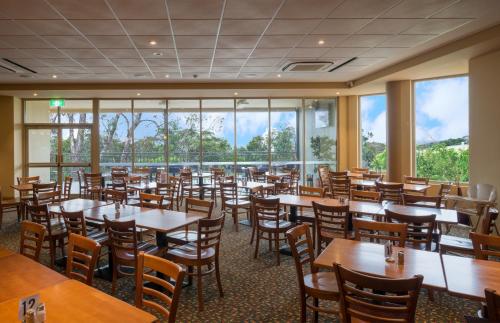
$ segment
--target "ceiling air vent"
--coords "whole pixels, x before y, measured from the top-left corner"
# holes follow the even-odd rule
[[[0,67],[13,73],[20,74],[24,74],[27,72],[31,73],[36,74],[37,72],[27,67],[17,63],[16,62],[6,58],[2,58],[0,62]]]
[[[333,66],[333,62],[329,61],[308,61],[310,62],[304,61],[306,62],[293,62],[286,65],[282,68],[283,73],[284,72],[320,72],[328,70],[328,69],[332,64]]]

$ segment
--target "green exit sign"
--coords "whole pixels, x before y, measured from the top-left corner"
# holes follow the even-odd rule
[[[63,99],[51,99],[49,102],[49,106],[52,107],[64,107],[65,103],[65,100]]]

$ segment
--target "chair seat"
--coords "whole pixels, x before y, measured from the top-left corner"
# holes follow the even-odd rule
[[[159,253],[160,249],[155,245],[148,243],[144,242],[142,243],[138,243],[137,250],[138,248],[138,252],[143,251],[148,254],[150,254],[155,255]],[[132,251],[124,250],[118,250],[116,253],[116,257],[122,260],[130,260],[130,261],[134,260],[134,254]]]
[[[193,261],[198,259],[197,256],[197,250],[196,246],[190,245],[187,245],[176,248],[170,249],[167,253],[167,258],[171,259],[175,262],[182,262],[182,259]],[[201,255],[201,260],[205,260],[213,258],[215,255],[215,248],[207,248],[202,250]]]
[[[473,248],[472,241],[469,239],[455,236],[445,235],[441,235],[440,244],[441,248],[447,250],[453,250],[467,252],[473,253]]]
[[[108,233],[104,231],[99,231],[95,230],[97,231],[92,231],[87,233],[87,237],[101,244],[102,245],[107,243],[109,239]]]
[[[225,206],[230,207],[250,207],[251,204],[250,201],[241,199],[233,199],[225,201]]]
[[[261,221],[260,226],[264,228],[271,229],[276,229],[276,221]],[[287,229],[292,226],[292,223],[288,221],[282,220],[280,220],[278,224],[278,228],[281,229]]]
[[[52,236],[66,235],[66,229],[65,224],[63,220],[59,220],[58,218],[53,218],[55,219],[51,219],[50,223],[51,229],[50,227]],[[48,235],[48,230],[46,230],[46,234]]]
[[[315,273],[304,275],[304,283],[306,290],[306,294],[313,296],[320,296],[320,298],[334,300],[338,299],[339,295],[338,285],[337,284],[335,274],[332,272],[319,272]]]

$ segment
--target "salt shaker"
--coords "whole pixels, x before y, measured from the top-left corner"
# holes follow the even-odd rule
[[[39,323],[44,323],[46,320],[46,315],[45,304],[42,303],[38,305],[36,312],[36,322]]]
[[[398,264],[400,265],[404,265],[404,251],[399,251],[398,254]]]

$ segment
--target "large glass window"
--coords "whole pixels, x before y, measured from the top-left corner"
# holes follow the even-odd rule
[[[455,181],[469,181],[469,158],[468,101],[468,76],[418,81],[414,83],[415,101],[415,130],[416,152],[416,176],[427,177],[432,180]]]
[[[318,165],[326,165],[335,170],[337,167],[337,99],[307,99],[305,102],[305,150],[306,158],[305,162],[306,180],[308,185],[314,184],[318,187]]]
[[[298,99],[271,99],[271,155],[272,167],[276,170],[281,167],[301,169],[301,162],[301,158],[299,140],[299,129],[301,129],[299,123],[302,104],[302,100]]]
[[[233,174],[234,170],[234,146],[235,142],[234,121],[234,99],[208,99],[202,101],[202,157],[203,171],[208,171],[212,168],[223,168],[228,175]]]
[[[132,162],[132,154],[133,134],[134,130],[138,125],[132,121],[132,100],[100,100],[99,121],[100,163],[101,171],[105,173],[109,173],[112,167],[116,167],[123,166],[131,168]]]
[[[381,172],[386,171],[387,161],[386,141],[387,123],[387,109],[386,94],[379,94],[375,95],[360,96],[361,134],[361,165],[374,171]]]

